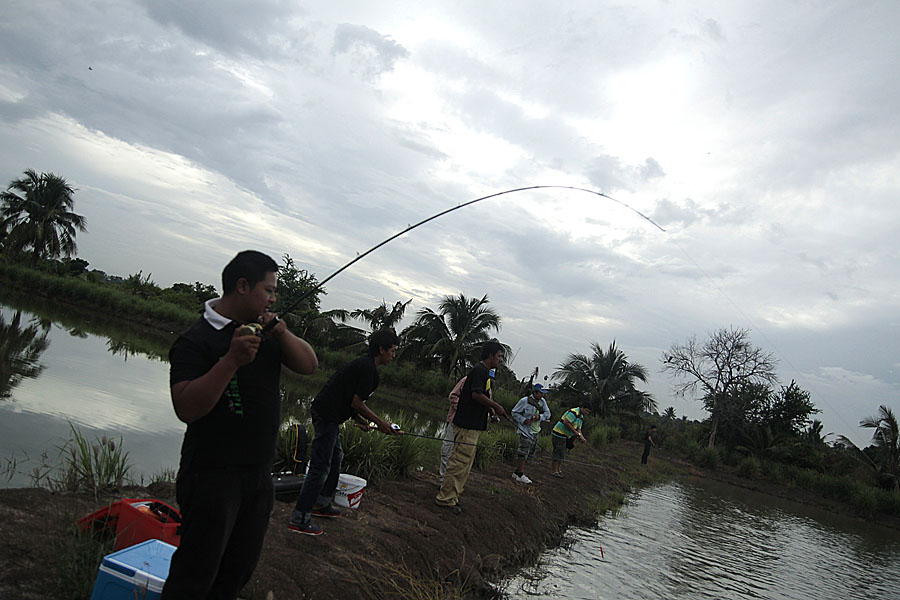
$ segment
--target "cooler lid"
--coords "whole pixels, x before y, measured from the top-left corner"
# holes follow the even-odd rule
[[[128,578],[134,578],[135,582],[152,590],[159,591],[168,575],[172,555],[177,547],[160,540],[148,540],[108,555],[103,559],[101,569],[121,574]]]

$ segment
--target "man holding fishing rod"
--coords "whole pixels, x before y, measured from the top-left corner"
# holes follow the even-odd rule
[[[531,484],[532,480],[524,474],[525,463],[533,457],[536,451],[538,439],[542,422],[549,422],[551,413],[544,396],[544,388],[542,384],[538,383],[533,386],[531,394],[520,399],[512,410],[511,414],[517,425],[519,440],[517,455],[518,460],[517,467],[511,478],[518,483]]]
[[[251,576],[259,558],[274,499],[271,471],[280,416],[280,372],[282,363],[299,374],[312,374],[319,364],[311,345],[291,333],[281,321],[259,336],[260,324],[270,322],[275,316],[267,311],[275,300],[277,263],[265,254],[250,250],[238,253],[225,267],[222,274],[223,297],[207,302],[202,316],[180,335],[169,351],[171,398],[178,418],[187,424],[175,490],[183,519],[180,545],[173,555],[162,599],[234,599]]]
[[[574,446],[574,438],[578,439],[583,443],[587,443],[582,433],[583,418],[591,414],[590,404],[586,402],[580,406],[567,410],[555,425],[552,431],[552,446],[551,475],[560,478],[564,477],[561,471],[562,463],[565,459],[566,451]]]
[[[468,373],[460,394],[456,412],[453,419],[454,445],[450,455],[441,488],[435,499],[435,505],[451,509],[455,514],[460,514],[459,497],[462,493],[474,462],[477,443],[481,432],[486,430],[488,417],[491,410],[498,416],[509,418],[502,406],[492,400],[490,396],[490,370],[498,368],[503,358],[503,347],[497,340],[490,340],[483,345],[481,351],[481,360]]]
[[[343,454],[340,438],[340,425],[352,417],[360,428],[368,431],[370,422],[374,422],[378,430],[388,435],[395,435],[404,433],[375,414],[365,403],[372,393],[378,387],[380,378],[376,368],[393,362],[399,341],[397,334],[391,329],[383,329],[370,334],[368,354],[354,360],[337,371],[327,382],[312,403],[312,418],[315,434],[311,445],[309,467],[299,496],[288,523],[288,528],[295,532],[310,535],[321,535],[324,529],[312,521],[311,516],[330,518],[340,516],[340,510],[331,503],[338,485]]]

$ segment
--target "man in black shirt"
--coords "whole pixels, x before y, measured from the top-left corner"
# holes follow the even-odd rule
[[[296,532],[311,535],[318,535],[324,532],[321,527],[311,521],[311,516],[338,517],[341,511],[331,503],[338,484],[343,453],[340,440],[340,427],[342,423],[353,417],[361,428],[368,431],[370,422],[374,422],[380,432],[391,435],[403,433],[368,409],[365,402],[379,384],[378,366],[389,364],[393,360],[399,339],[394,330],[382,329],[370,335],[368,354],[349,363],[335,373],[320,391],[312,404],[312,417],[315,433],[311,446],[309,467],[299,496],[288,523],[288,528]]]
[[[310,374],[317,368],[317,357],[308,343],[290,333],[282,321],[263,337],[239,331],[242,324],[268,322],[275,316],[267,311],[275,299],[277,265],[270,257],[255,251],[243,251],[228,263],[222,273],[223,297],[207,302],[203,315],[176,340],[169,352],[171,395],[177,417],[187,424],[176,485],[177,499],[183,518],[180,546],[173,555],[162,599],[234,599],[252,574],[259,557],[274,498],[271,476],[280,411],[279,383],[281,363],[297,373]]]
[[[459,500],[474,462],[478,439],[482,431],[486,430],[489,413],[493,411],[497,416],[506,416],[504,409],[497,403],[492,400],[489,394],[491,381],[489,371],[498,368],[503,358],[503,348],[498,341],[492,340],[485,343],[481,350],[481,360],[469,371],[462,389],[453,422],[454,426],[454,445],[449,458],[443,481],[435,502],[438,506],[450,508],[456,513],[460,513]]]
[[[650,453],[651,447],[656,445],[654,439],[653,441],[652,435],[656,433],[656,426],[652,425],[646,433],[644,439],[644,449],[641,460],[641,464],[647,464],[649,455]]]

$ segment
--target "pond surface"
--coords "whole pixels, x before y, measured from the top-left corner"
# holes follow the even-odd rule
[[[154,475],[177,468],[185,425],[176,418],[169,396],[167,350],[175,336],[156,336],[144,330],[113,326],[92,314],[77,314],[60,308],[0,296],[0,487],[33,486],[32,469],[57,464],[58,448],[72,437],[71,425],[91,442],[104,435],[117,440],[121,437],[132,468],[130,479],[147,484]],[[304,378],[283,378],[283,418],[306,422],[310,397],[319,389]],[[433,435],[436,424],[407,411],[403,423],[419,433]],[[383,414],[402,413],[401,408],[379,395],[376,408]]]
[[[17,463],[11,478],[0,480],[2,487],[31,485],[30,471],[42,463],[41,455],[46,452],[48,461],[54,463],[58,447],[71,437],[70,422],[90,441],[101,435],[123,438],[137,480],[141,474],[149,475],[177,466],[184,426],[174,415],[168,393],[168,365],[155,350],[138,351],[120,339],[88,332],[79,325],[67,324],[6,305],[0,306],[0,467],[6,467],[12,459]]]
[[[897,600],[900,596],[900,532],[882,529],[870,523],[841,517],[733,487],[694,481],[689,483],[669,483],[646,488],[631,494],[617,516],[602,517],[597,528],[573,530],[567,544],[546,554],[539,566],[509,581],[506,590],[509,598],[520,599],[774,599],[807,600],[834,599]]]

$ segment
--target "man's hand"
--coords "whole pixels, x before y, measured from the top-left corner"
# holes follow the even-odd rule
[[[524,420],[524,425],[530,425],[532,421],[531,417]]]
[[[235,330],[229,349],[225,357],[234,362],[235,365],[239,367],[252,363],[259,349],[261,339],[255,335],[238,335],[238,330]]]
[[[586,443],[586,440],[584,436],[579,431],[577,434],[578,439],[583,443]]]
[[[496,415],[500,417],[509,418],[506,412],[501,405],[497,404],[498,403],[494,403],[491,407]]]
[[[271,336],[277,338],[287,332],[287,328],[286,324],[283,320],[279,320],[273,328],[266,333]],[[262,316],[262,321],[263,325],[267,324],[271,321],[276,318],[275,313],[266,311]]]
[[[397,425],[397,427],[385,421],[381,421],[378,425],[378,430],[387,435],[402,435],[404,432]]]

